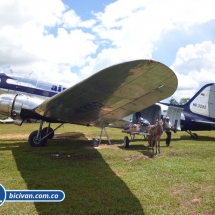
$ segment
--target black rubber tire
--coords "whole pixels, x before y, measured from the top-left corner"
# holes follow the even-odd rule
[[[124,139],[124,147],[127,148],[129,147],[129,140],[128,136],[125,136]]]
[[[53,131],[47,138],[48,139],[52,139],[54,137],[54,133],[53,129],[50,127],[46,127],[42,129],[42,132],[45,136],[47,133],[49,129],[49,132]]]
[[[29,135],[28,142],[30,145],[30,146],[35,147],[44,147],[45,146],[47,142],[47,138],[46,138],[43,140],[39,142],[36,142],[37,132],[39,131],[35,130],[37,131],[34,131]]]

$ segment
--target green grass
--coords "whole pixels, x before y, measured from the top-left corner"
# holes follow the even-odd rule
[[[38,123],[31,124],[24,124],[20,127],[13,125],[0,125],[0,183],[8,190],[18,189],[41,190],[46,189],[63,190],[65,194],[65,200],[59,203],[5,202],[0,208],[0,215],[17,214],[39,214],[43,215],[50,214],[122,214],[188,214],[215,214],[215,170],[214,166],[215,160],[215,132],[198,132],[199,140],[192,140],[186,132],[173,133],[171,147],[165,147],[166,134],[162,134],[161,147],[161,154],[156,156],[152,152],[147,150],[147,142],[138,135],[127,150],[123,146],[123,139],[125,134],[121,133],[121,129],[107,128],[112,144],[108,146],[107,139],[103,137],[102,144],[97,148],[92,147],[92,138],[100,136],[100,128],[71,125],[65,125],[56,132],[56,139],[48,140],[47,147],[33,148],[28,145],[27,140],[29,133],[38,129]],[[53,157],[57,152],[60,157]]]

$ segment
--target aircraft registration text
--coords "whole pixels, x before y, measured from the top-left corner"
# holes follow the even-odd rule
[[[193,106],[199,108],[206,109],[207,108],[206,105],[194,103],[193,102]]]

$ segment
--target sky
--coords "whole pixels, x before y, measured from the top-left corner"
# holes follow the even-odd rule
[[[108,0],[4,0],[0,0],[0,71],[4,72],[34,74],[46,80],[53,79],[64,81],[66,87],[74,85],[98,71],[115,64],[138,59],[153,59],[162,63],[171,68],[176,74],[178,78],[178,87],[176,93],[171,96],[178,101],[182,98],[191,98],[204,84],[215,82],[215,25],[214,0]]]

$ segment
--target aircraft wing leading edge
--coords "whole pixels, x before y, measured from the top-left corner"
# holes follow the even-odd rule
[[[171,96],[176,90],[178,83],[175,73],[169,68],[163,64],[155,61],[145,60],[136,60],[115,65],[102,70],[76,85],[71,87],[47,100],[32,111],[44,117],[57,120],[76,124],[87,125],[105,126],[133,113],[150,106],[155,103]]]

